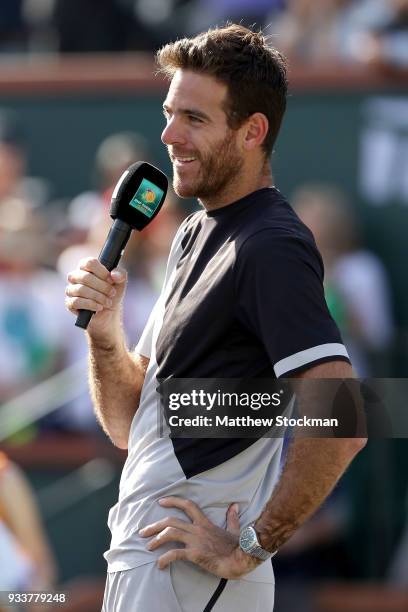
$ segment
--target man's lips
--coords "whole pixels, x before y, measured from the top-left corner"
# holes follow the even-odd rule
[[[181,155],[171,154],[170,156],[173,163],[177,166],[185,166],[194,162],[195,161],[197,161],[197,157],[193,155]]]

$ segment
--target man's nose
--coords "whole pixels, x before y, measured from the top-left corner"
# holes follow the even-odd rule
[[[177,119],[173,116],[168,122],[161,135],[162,142],[166,145],[185,144],[186,138],[182,127]]]

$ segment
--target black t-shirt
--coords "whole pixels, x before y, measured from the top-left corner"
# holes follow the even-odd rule
[[[323,287],[323,263],[312,235],[276,188],[263,188],[228,206],[209,212],[201,210],[186,219],[179,231],[179,253],[170,290],[166,298],[163,322],[156,344],[157,378],[218,378],[277,377],[288,375],[317,363],[337,359],[349,360],[338,330],[327,308]]]

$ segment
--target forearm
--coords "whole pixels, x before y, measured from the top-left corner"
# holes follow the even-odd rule
[[[356,454],[363,447],[364,442],[358,439],[294,439],[289,450],[287,461],[280,479],[274,493],[256,522],[255,527],[263,547],[268,550],[273,551],[277,549],[290,538],[294,531],[308,519],[319,507],[330,493]]]
[[[125,345],[123,334],[118,334],[118,340],[110,344],[100,344],[88,336],[89,348],[89,369],[90,389],[96,415],[102,427],[115,445],[123,449],[127,448],[129,432],[132,420],[139,404],[140,396],[149,359],[134,354],[130,354]]]

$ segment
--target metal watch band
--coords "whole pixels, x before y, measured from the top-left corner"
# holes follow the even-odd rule
[[[240,546],[243,551],[244,552],[261,560],[264,561],[271,557],[275,553],[270,553],[270,552],[262,548],[258,540],[258,537],[253,523],[250,524],[241,529],[240,540]],[[249,531],[250,531],[251,537],[253,541],[250,546],[241,540],[242,535]]]
[[[256,546],[250,553],[251,555],[264,561],[271,557],[272,553],[269,552],[264,549],[260,546]]]

